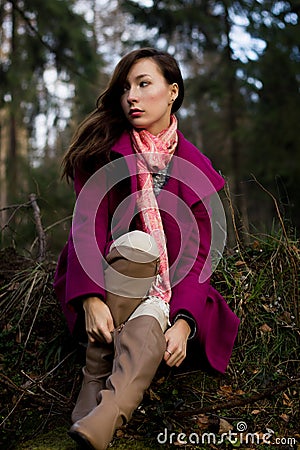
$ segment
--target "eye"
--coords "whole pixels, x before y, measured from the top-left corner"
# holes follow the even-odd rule
[[[147,81],[141,81],[140,83],[140,87],[145,87],[149,85],[149,82]]]
[[[123,93],[127,92],[130,88],[129,85],[124,85],[122,90],[122,94]]]

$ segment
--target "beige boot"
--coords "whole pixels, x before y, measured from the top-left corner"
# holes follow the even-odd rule
[[[145,391],[149,386],[163,357],[166,346],[165,338],[159,323],[154,317],[144,315],[128,321],[121,330],[115,332],[115,356],[112,374],[107,380],[106,385],[107,389],[102,390],[100,394],[100,403],[90,414],[74,424],[69,431],[70,436],[85,449],[105,450],[113,437],[115,430],[131,418],[133,412],[141,402]]]
[[[83,374],[83,379],[81,389],[74,409],[71,416],[71,419],[73,423],[84,417],[92,411],[97,405],[97,396],[100,390],[104,389],[107,377],[111,374],[114,348],[113,349],[113,344],[99,343],[90,343],[89,341],[86,352],[86,366],[82,368]]]
[[[140,250],[126,247],[113,248],[107,256],[107,261],[109,264],[105,271],[105,280],[107,292],[106,299],[106,303],[110,309],[116,327],[125,322],[142,301],[145,295],[148,291],[157,274],[159,261],[156,257]]]

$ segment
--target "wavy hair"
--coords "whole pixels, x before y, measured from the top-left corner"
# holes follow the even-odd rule
[[[181,106],[184,96],[184,85],[180,69],[175,59],[168,53],[151,48],[142,48],[131,52],[126,55],[120,60],[115,69],[108,85],[104,92],[98,97],[96,104],[96,109],[89,114],[78,127],[72,139],[68,150],[63,159],[63,171],[62,176],[66,176],[67,180],[74,178],[74,169],[79,168],[90,174],[94,172],[100,167],[111,160],[111,149],[113,145],[125,130],[129,130],[131,126],[125,117],[121,105],[121,98],[129,71],[136,61],[143,58],[150,58],[157,64],[168,84],[177,83],[179,88],[178,96],[172,106],[171,113],[175,113]]]

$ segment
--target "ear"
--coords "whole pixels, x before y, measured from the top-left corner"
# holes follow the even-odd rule
[[[179,88],[177,83],[174,83],[170,85],[170,99],[171,97],[170,103],[173,103],[176,99],[178,96],[179,92]]]

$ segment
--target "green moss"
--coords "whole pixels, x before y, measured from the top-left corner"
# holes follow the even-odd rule
[[[57,428],[52,430],[52,431],[42,435],[38,435],[36,438],[26,442],[19,446],[18,446],[16,450],[73,450],[77,448],[76,444],[70,439],[66,433],[66,428]]]
[[[73,450],[78,449],[76,443],[71,440],[68,436],[66,432],[66,428],[59,427],[43,435],[40,435],[35,438],[20,445],[16,447],[16,450]],[[150,443],[148,444],[146,440],[141,441],[128,438],[123,438],[121,439],[116,439],[113,444],[109,448],[113,450],[128,450],[130,447],[130,450],[149,450],[155,448]]]

